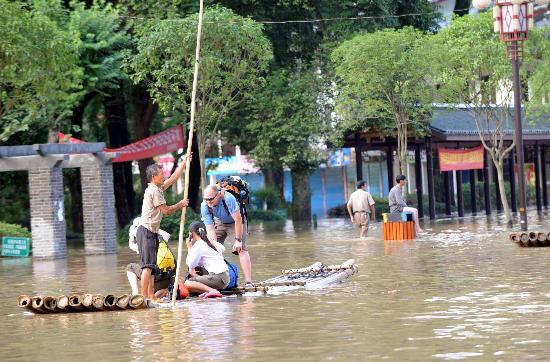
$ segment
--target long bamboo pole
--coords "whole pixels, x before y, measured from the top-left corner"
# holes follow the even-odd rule
[[[188,156],[191,154],[193,138],[194,128],[197,89],[201,41],[203,10],[203,0],[200,0],[197,35],[196,52],[196,58],[194,68],[194,72],[193,85],[191,99],[191,111],[189,133],[187,147],[187,153],[185,173],[184,194],[184,199],[188,199],[189,178],[191,158]],[[172,296],[172,304],[174,307],[176,300],[176,294],[178,286],[178,281],[181,274],[183,243],[183,237],[187,207],[183,207],[181,216],[179,232],[178,255],[178,260]]]

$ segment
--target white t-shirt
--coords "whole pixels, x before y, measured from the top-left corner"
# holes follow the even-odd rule
[[[198,266],[202,266],[210,273],[217,274],[227,272],[228,268],[225,262],[222,254],[225,250],[225,247],[221,244],[217,242],[213,242],[213,245],[221,251],[219,253],[206,244],[206,242],[202,240],[196,240],[187,256],[186,261],[187,265],[191,268],[194,268]]]

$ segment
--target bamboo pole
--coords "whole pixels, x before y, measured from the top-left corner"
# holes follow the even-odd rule
[[[196,56],[194,67],[194,72],[193,85],[191,97],[191,109],[189,133],[187,147],[187,153],[185,173],[184,194],[183,199],[187,199],[188,195],[190,166],[191,161],[190,156],[192,147],[194,127],[195,118],[196,98],[198,79],[199,64],[200,56],[201,38],[203,11],[203,0],[200,0],[200,5],[199,9],[197,35]],[[177,286],[181,271],[183,247],[183,236],[185,221],[187,207],[183,207],[181,216],[179,233],[178,254],[178,260],[174,285]],[[176,301],[177,287],[175,287],[172,296],[172,305],[175,306]]]

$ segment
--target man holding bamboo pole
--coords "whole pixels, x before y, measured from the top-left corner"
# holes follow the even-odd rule
[[[159,241],[159,231],[160,225],[163,215],[169,215],[176,211],[188,206],[188,200],[182,200],[173,205],[167,206],[164,196],[164,191],[172,185],[182,174],[190,154],[187,154],[171,176],[166,180],[161,165],[155,164],[148,166],[146,170],[146,177],[149,184],[145,191],[140,224],[136,232],[136,242],[138,246],[141,262],[141,294],[147,298],[154,298],[154,283],[153,274],[157,261],[157,253]]]

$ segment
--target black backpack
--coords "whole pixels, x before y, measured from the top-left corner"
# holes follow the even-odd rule
[[[241,216],[246,222],[248,226],[248,216],[246,208],[246,204],[248,204],[250,195],[249,188],[249,184],[238,176],[225,176],[220,179],[216,184],[216,185],[220,191],[223,190],[232,194],[236,199],[239,205]],[[229,210],[225,201],[222,196],[221,201],[224,207],[228,214],[230,214]],[[209,206],[209,212],[214,220],[213,211]]]

